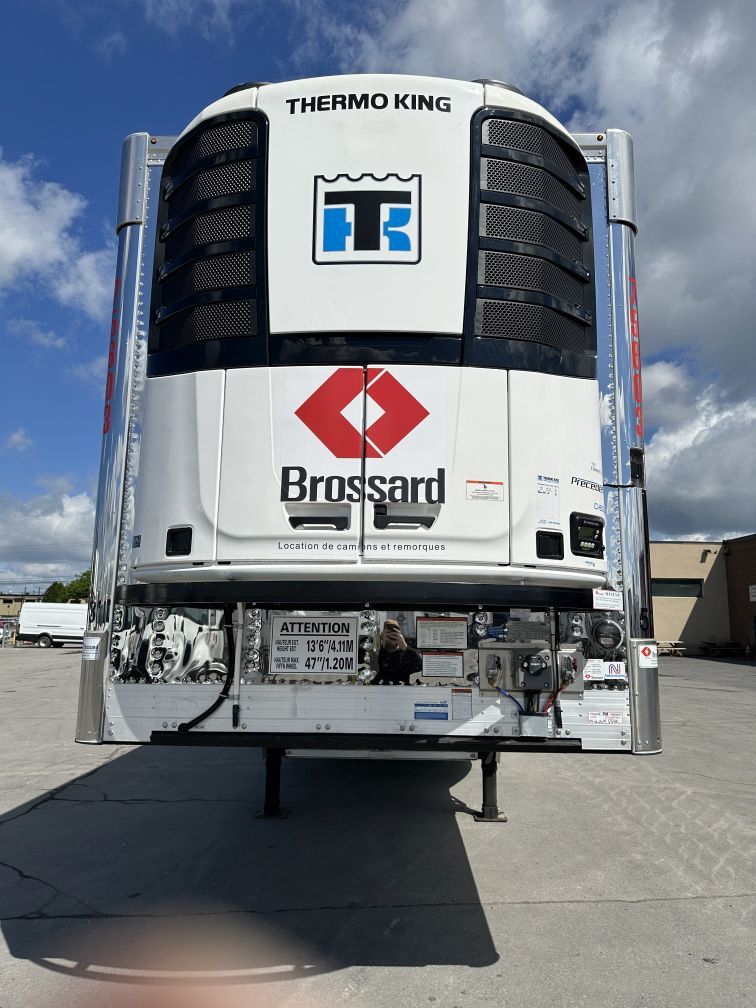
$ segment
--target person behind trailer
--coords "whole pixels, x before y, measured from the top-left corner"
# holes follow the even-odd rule
[[[371,684],[409,684],[411,676],[422,671],[422,657],[418,652],[408,646],[397,621],[388,619],[383,624],[381,639],[381,645],[378,657],[378,672]]]

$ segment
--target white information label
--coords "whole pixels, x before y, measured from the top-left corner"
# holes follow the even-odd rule
[[[749,585],[749,602],[756,602],[756,585]]]
[[[658,665],[658,651],[656,643],[652,644],[644,644],[639,646],[638,651],[639,668],[656,668]]]
[[[604,662],[600,659],[591,658],[585,661],[583,672],[583,679],[586,681],[603,681],[604,677]]]
[[[543,619],[543,613],[533,613],[531,609],[515,608],[510,608],[510,619],[516,620],[520,620],[529,622],[534,621],[539,621]]]
[[[495,481],[490,482],[475,480],[466,480],[466,499],[471,500],[494,501],[504,501],[504,483]]]
[[[468,632],[468,626],[466,617],[417,617],[416,622],[416,645],[418,649],[449,649],[458,650],[467,648]]]
[[[459,721],[466,721],[472,718],[472,689],[457,688],[452,690],[452,720]]]
[[[603,677],[606,680],[626,680],[627,678],[626,667],[625,662],[605,662],[602,663],[604,668]]]
[[[99,656],[99,651],[100,637],[84,637],[82,648],[82,656],[83,660],[97,660]]]
[[[559,478],[545,475],[537,475],[537,516],[539,523],[551,525],[560,525],[560,483]]]
[[[623,608],[623,602],[622,593],[616,591],[601,589],[593,589],[593,605],[594,609],[611,611],[621,611]]]
[[[588,723],[595,725],[621,725],[623,722],[623,714],[619,711],[592,711],[588,713]]]
[[[344,675],[357,674],[357,639],[358,617],[346,616],[303,617],[287,616],[283,617],[273,617],[270,654],[270,673],[286,676],[292,674],[311,676],[340,674]]]
[[[425,652],[422,657],[422,675],[429,678],[448,677],[462,679],[464,674],[463,663],[463,653]]]

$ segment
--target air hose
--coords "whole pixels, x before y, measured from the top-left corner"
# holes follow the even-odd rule
[[[178,725],[178,732],[185,734],[212,715],[222,704],[228,698],[234,678],[235,658],[235,644],[233,624],[233,606],[225,606],[224,611],[224,627],[226,632],[228,653],[227,674],[220,693],[214,702],[204,711],[190,721]]]

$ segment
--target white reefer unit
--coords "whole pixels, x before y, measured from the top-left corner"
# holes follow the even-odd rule
[[[120,240],[105,417],[88,653],[85,648],[79,738],[88,741],[216,741],[228,732],[267,749],[457,747],[485,754],[536,736],[546,746],[656,751],[660,746],[648,589],[637,310],[632,254],[634,227],[631,139],[619,130],[574,137],[539,104],[502,82],[373,75],[242,85],[203,110],[177,139],[136,134],[126,140],[119,217]]]

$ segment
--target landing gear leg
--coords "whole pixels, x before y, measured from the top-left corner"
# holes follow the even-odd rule
[[[491,822],[502,823],[507,821],[507,817],[499,811],[497,793],[497,773],[498,765],[496,752],[479,753],[482,773],[482,808],[480,813],[476,813],[474,817],[477,822]]]
[[[281,768],[284,751],[279,748],[265,748],[265,755],[266,766],[264,808],[257,818],[265,818],[280,819],[288,816],[289,811],[280,807],[281,777]]]

